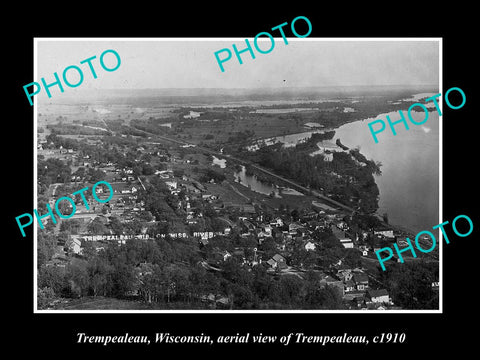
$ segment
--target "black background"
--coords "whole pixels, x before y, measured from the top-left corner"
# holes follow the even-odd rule
[[[179,355],[185,351],[201,358],[208,353],[244,354],[257,357],[265,350],[268,356],[279,354],[290,356],[307,351],[315,357],[342,354],[346,351],[361,358],[367,355],[392,356],[396,354],[407,356],[440,354],[451,347],[460,355],[475,347],[477,299],[475,292],[478,288],[477,249],[479,220],[477,210],[477,143],[474,138],[477,120],[477,67],[473,64],[477,51],[477,44],[474,36],[475,20],[470,18],[476,9],[436,3],[400,3],[375,5],[362,3],[353,6],[343,2],[333,6],[326,6],[321,3],[294,7],[291,3],[278,4],[261,9],[242,3],[223,3],[217,6],[198,5],[194,7],[185,2],[177,9],[162,3],[125,3],[111,3],[103,9],[96,4],[87,3],[70,7],[28,8],[18,12],[18,19],[3,30],[6,41],[3,75],[8,80],[3,92],[4,107],[8,109],[3,135],[3,201],[4,247],[3,306],[2,327],[9,333],[5,343],[20,355],[33,351],[35,355],[62,356],[92,354],[99,356],[118,355],[130,351],[138,355],[149,354],[158,357]],[[443,105],[443,219],[451,222],[458,214],[467,214],[473,221],[475,229],[469,237],[459,238],[449,232],[451,243],[443,247],[443,314],[136,314],[33,314],[33,241],[31,227],[26,238],[22,238],[14,217],[33,210],[33,113],[22,86],[38,79],[33,79],[33,37],[234,37],[249,38],[300,15],[308,17],[314,29],[309,37],[443,37],[443,92],[454,86],[462,88],[467,96],[466,106],[459,110],[452,110]],[[78,331],[92,335],[152,335],[158,331],[179,335],[197,335],[203,332],[211,336],[249,333],[281,336],[299,332],[314,335],[334,335],[346,332],[352,335],[378,335],[383,332],[406,333],[408,339],[404,344],[363,345],[339,344],[271,345],[133,345],[76,344]]]

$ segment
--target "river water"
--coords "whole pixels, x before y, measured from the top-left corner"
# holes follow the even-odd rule
[[[245,166],[241,166],[241,170],[234,172],[235,181],[247,187],[253,191],[266,195],[272,195],[278,198],[282,198],[282,195],[288,195],[303,196],[303,194],[289,187],[277,186],[265,183],[257,179],[256,175],[247,175]],[[213,156],[212,164],[220,167],[225,169],[227,160],[218,158]]]
[[[439,115],[429,103],[429,119],[423,125],[414,125],[408,120],[407,111],[403,111],[409,126],[407,131],[402,123],[395,125],[397,136],[393,135],[386,121],[386,115],[390,116],[392,123],[400,118],[398,111],[379,115],[373,118],[348,123],[335,129],[335,137],[327,142],[335,144],[336,140],[340,139],[341,143],[350,148],[360,147],[360,152],[369,159],[382,163],[381,169],[382,175],[374,176],[380,192],[378,214],[387,213],[391,224],[402,226],[414,232],[430,229],[441,222],[439,215]],[[257,192],[268,194],[274,192],[275,196],[281,196],[277,188],[260,182],[255,176],[247,176],[243,170],[235,173],[237,181]],[[333,129],[322,129],[266,139],[259,141],[266,145],[270,145],[276,142],[281,142],[287,147],[293,146],[310,138],[313,133]],[[379,142],[375,143],[368,126],[368,122],[381,118],[386,124],[385,130],[377,135]],[[420,122],[424,119],[424,112],[411,112],[415,121]],[[224,159],[214,158],[213,164],[225,167]],[[416,100],[434,94],[419,94],[412,98]]]
[[[404,114],[410,127],[407,131],[402,123],[395,125],[397,136],[393,135],[387,123],[385,131],[377,135],[379,142],[375,143],[368,126],[369,122],[376,119],[381,119],[385,121],[388,114],[392,122],[400,119],[399,112],[381,114],[374,118],[362,120],[346,124],[336,129],[334,138],[327,141],[334,144],[338,138],[348,148],[360,147],[360,151],[368,158],[382,163],[381,169],[382,175],[375,177],[380,193],[378,214],[387,213],[391,224],[402,226],[414,232],[429,230],[435,225],[441,222],[439,218],[439,118],[437,112],[429,106],[429,118],[423,125],[414,125],[408,119],[406,110]],[[268,139],[267,144],[274,143],[278,141],[289,147],[310,138],[312,134],[320,131],[310,131]],[[235,175],[241,175],[241,182],[263,193],[270,193],[272,188],[241,172]],[[415,121],[420,122],[424,119],[424,112],[411,112]]]
[[[431,230],[431,227],[439,223],[439,117],[436,112],[430,111],[428,121],[422,125],[414,125],[407,120],[409,127],[408,132],[401,123],[395,126],[398,135],[393,135],[387,123],[385,131],[377,135],[379,142],[375,143],[367,125],[371,120],[380,119],[386,121],[385,115],[389,115],[392,122],[401,118],[399,112],[394,112],[380,115],[374,118],[346,124],[338,128],[332,141],[341,140],[342,144],[351,148],[360,146],[360,150],[367,158],[382,162],[382,175],[375,177],[380,193],[378,214],[387,213],[391,224],[403,226],[416,232],[423,230]],[[423,113],[411,112],[415,121],[420,122],[425,118]]]

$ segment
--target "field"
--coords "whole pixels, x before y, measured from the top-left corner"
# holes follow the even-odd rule
[[[84,297],[80,299],[60,299],[52,309],[55,310],[159,310],[172,308],[165,304],[150,304],[142,302],[130,300],[124,300],[99,296],[101,297]],[[192,304],[185,304],[184,308],[192,309]],[[178,309],[178,304],[177,302],[174,309]],[[203,304],[199,304],[201,310]]]

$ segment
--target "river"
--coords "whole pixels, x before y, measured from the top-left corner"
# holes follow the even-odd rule
[[[417,232],[424,230],[431,230],[431,227],[439,223],[439,120],[438,113],[430,111],[428,121],[422,125],[414,125],[408,121],[409,128],[408,132],[402,124],[395,125],[398,134],[394,137],[387,124],[385,131],[377,135],[380,143],[375,143],[367,125],[370,120],[382,119],[386,122],[385,113],[374,118],[346,124],[338,128],[332,141],[341,140],[342,144],[351,148],[360,146],[360,150],[367,158],[382,162],[382,175],[375,177],[380,193],[378,214],[388,213],[390,223],[402,226]],[[423,118],[424,114],[412,112],[414,119],[419,123]],[[400,119],[398,112],[388,113],[392,121]]]
[[[408,121],[409,131],[400,123],[394,127],[398,133],[394,137],[387,123],[385,132],[377,134],[380,143],[375,143],[367,125],[371,120],[382,119],[386,122],[386,115],[390,115],[391,121],[400,119],[398,112],[393,112],[386,114],[381,114],[374,118],[362,120],[346,124],[336,129],[334,138],[326,142],[334,144],[338,138],[341,143],[350,148],[360,147],[360,151],[368,158],[382,163],[381,169],[382,175],[374,176],[380,192],[378,214],[387,213],[391,224],[402,226],[414,232],[429,230],[435,225],[441,222],[439,218],[439,118],[437,112],[433,110],[431,106],[427,106],[429,110],[429,117],[426,123],[422,125],[415,125]],[[267,144],[279,141],[287,147],[293,146],[297,143],[304,141],[317,131],[310,131],[267,139]],[[425,118],[423,112],[412,112],[415,121],[420,122]],[[262,184],[251,184],[254,179],[247,179],[250,184],[260,188]],[[407,118],[407,111],[403,112]]]
[[[257,179],[256,175],[247,175],[245,166],[241,166],[241,170],[234,172],[235,181],[247,187],[253,191],[266,195],[273,195],[278,198],[282,198],[282,195],[288,195],[303,196],[303,194],[295,190],[288,187],[278,186],[273,185],[265,183]],[[218,158],[216,156],[212,156],[212,165],[216,165],[223,169],[226,167],[227,160]]]

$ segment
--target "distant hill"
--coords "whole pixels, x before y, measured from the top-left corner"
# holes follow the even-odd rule
[[[395,86],[337,86],[315,87],[290,87],[268,88],[190,88],[140,89],[77,90],[74,94],[70,95],[66,92],[54,100],[58,103],[83,103],[87,101],[107,101],[111,104],[128,103],[135,99],[135,103],[147,105],[161,100],[161,104],[213,104],[232,101],[243,101],[254,100],[259,101],[300,99],[304,100],[333,99],[340,97],[383,95],[388,92],[409,94],[421,92],[433,92],[438,91],[438,86],[417,86],[397,85]]]

